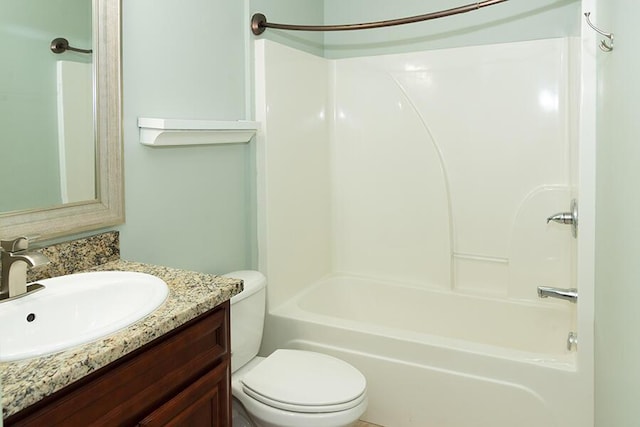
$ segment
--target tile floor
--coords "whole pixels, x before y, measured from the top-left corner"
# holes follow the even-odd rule
[[[369,423],[362,421],[358,421],[355,425],[354,427],[384,427],[378,425]]]

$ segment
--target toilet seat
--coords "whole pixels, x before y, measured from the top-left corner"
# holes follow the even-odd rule
[[[323,354],[300,350],[278,349],[257,366],[249,371],[241,380],[244,392],[261,403],[282,410],[304,413],[325,413],[343,411],[354,407],[366,400],[366,379],[357,369],[342,360]]]

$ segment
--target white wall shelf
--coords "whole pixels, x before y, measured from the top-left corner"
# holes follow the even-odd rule
[[[140,129],[140,142],[145,145],[154,146],[178,146],[212,144],[246,143],[253,137],[258,127],[258,122],[252,121],[187,120],[183,119],[138,118],[138,125]]]

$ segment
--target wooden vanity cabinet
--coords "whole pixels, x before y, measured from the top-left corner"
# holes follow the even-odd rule
[[[83,379],[61,390],[5,420],[5,426],[137,426],[224,427],[231,426],[230,351],[229,301],[223,304],[122,358],[115,361]]]

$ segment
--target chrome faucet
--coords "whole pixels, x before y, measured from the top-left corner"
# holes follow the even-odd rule
[[[28,252],[28,240],[25,236],[10,240],[0,240],[0,258],[1,262],[0,281],[0,301],[12,298],[18,297],[32,291],[43,288],[43,286],[38,284],[27,286],[27,268],[48,264],[50,260],[44,255],[37,252]]]
[[[568,289],[555,288],[553,287],[540,286],[537,288],[538,296],[541,298],[546,298],[548,297],[562,299],[576,304],[578,297],[578,290],[574,288]]]

